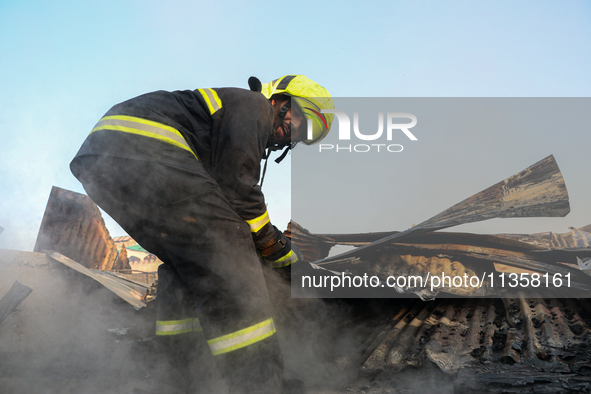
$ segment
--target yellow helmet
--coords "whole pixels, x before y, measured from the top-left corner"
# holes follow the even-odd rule
[[[267,99],[276,94],[284,94],[292,97],[307,120],[311,120],[312,126],[312,138],[301,141],[308,146],[319,142],[328,134],[334,118],[334,114],[328,113],[322,114],[321,109],[334,109],[334,104],[330,94],[325,88],[303,75],[287,75],[270,82],[260,85],[260,91]]]

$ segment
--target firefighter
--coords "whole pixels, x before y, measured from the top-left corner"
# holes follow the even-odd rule
[[[261,160],[268,157],[271,151],[285,149],[280,159],[299,142],[309,145],[319,142],[329,131],[334,115],[321,112],[334,107],[328,91],[303,75],[287,75],[264,85],[253,76],[249,80],[250,90],[234,88],[201,89],[169,92],[158,91],[142,95],[114,106],[97,122],[70,165],[71,171],[79,179],[88,195],[145,249],[159,257],[163,262],[158,271],[156,336],[169,366],[160,377],[165,386],[175,386],[178,392],[206,390],[192,378],[199,375],[200,364],[194,363],[200,341],[203,337],[231,393],[277,393],[283,390],[283,363],[270,310],[270,301],[263,278],[260,256],[274,269],[284,270],[303,258],[296,247],[271,223],[260,184]]]

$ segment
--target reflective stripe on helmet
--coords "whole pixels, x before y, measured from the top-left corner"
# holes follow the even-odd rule
[[[251,231],[251,232],[255,233],[257,232],[268,223],[270,222],[270,218],[267,210],[266,212],[262,215],[253,219],[247,220],[245,222],[249,224]]]
[[[268,260],[266,261],[268,262],[270,267],[275,268],[281,268],[286,267],[293,263],[297,262],[298,260],[296,253],[294,253],[292,249],[290,252],[284,256],[274,261]]]
[[[197,160],[197,157],[185,140],[180,132],[173,127],[156,122],[132,116],[117,115],[115,116],[106,116],[99,120],[99,121],[92,130],[91,134],[96,131],[101,130],[113,130],[154,138],[181,148],[191,153]]]
[[[156,321],[156,335],[165,336],[182,334],[192,332],[201,332],[202,330],[198,318],[192,318],[188,319],[169,321]]]
[[[276,331],[272,317],[262,322],[236,332],[215,338],[207,341],[213,355],[217,355],[230,352],[247,346],[255,343],[273,335]]]
[[[286,89],[289,84],[297,75],[290,75],[288,76],[282,77],[280,82],[277,86],[276,89],[278,90],[282,90]]]
[[[217,93],[212,89],[207,88],[203,89],[198,89],[199,93],[200,92],[207,104],[211,115],[222,107],[221,101]]]

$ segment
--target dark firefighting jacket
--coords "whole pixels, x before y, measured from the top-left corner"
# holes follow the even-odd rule
[[[189,160],[198,160],[220,187],[223,193],[238,214],[249,224],[256,246],[260,248],[272,239],[276,231],[270,222],[263,194],[259,185],[260,163],[273,128],[274,112],[272,105],[261,93],[237,88],[218,88],[168,92],[160,91],[145,94],[116,105],[110,109],[94,128],[78,152],[77,157],[85,155],[106,155],[129,159],[154,161],[180,168]]]

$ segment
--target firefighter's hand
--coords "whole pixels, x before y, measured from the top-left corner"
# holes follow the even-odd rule
[[[282,232],[275,228],[276,231],[274,239],[261,249],[261,254],[272,268],[278,268],[287,267],[291,264],[305,260],[302,254],[299,250]]]
[[[296,244],[292,242],[291,244],[292,250],[297,256],[299,262],[304,262],[305,259],[303,254],[299,249]]]
[[[287,282],[291,282],[292,274],[292,266],[296,261],[300,263],[295,265],[297,267],[301,266],[304,261],[304,257],[295,244],[291,243],[291,251],[297,256],[297,260],[288,265],[281,266],[273,269],[273,271],[277,273],[283,280]],[[266,261],[271,264],[269,260]],[[307,263],[303,265],[308,265]]]

